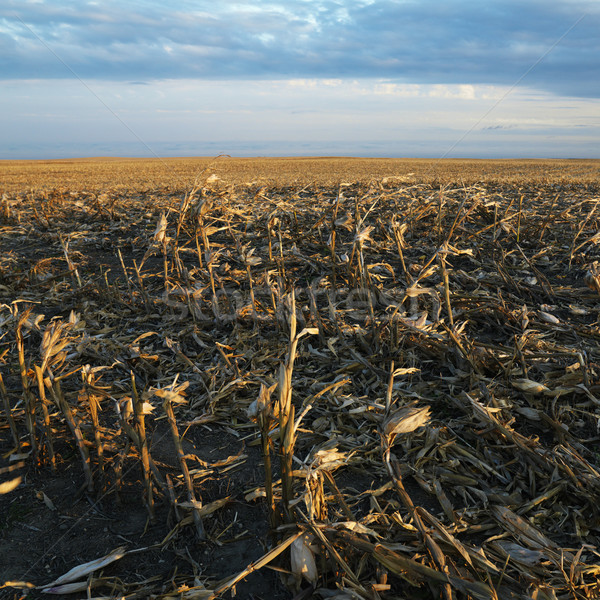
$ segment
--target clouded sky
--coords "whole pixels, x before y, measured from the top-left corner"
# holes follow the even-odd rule
[[[106,155],[306,155],[532,157],[600,157],[600,2],[596,0],[305,0],[260,1],[150,0],[0,0],[0,158],[34,158]]]

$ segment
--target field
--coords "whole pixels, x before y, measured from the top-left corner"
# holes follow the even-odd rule
[[[0,161],[0,598],[108,598],[205,599],[234,596],[246,599],[538,599],[600,598],[600,161],[437,161],[393,159],[219,159]]]

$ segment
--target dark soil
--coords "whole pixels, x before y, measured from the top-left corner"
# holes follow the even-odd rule
[[[0,581],[28,581],[40,586],[52,581],[77,565],[102,557],[121,545],[128,550],[143,549],[111,564],[96,576],[115,577],[133,587],[139,587],[143,581],[191,581],[195,575],[203,582],[215,581],[236,575],[267,551],[267,519],[263,501],[245,502],[243,493],[260,485],[263,476],[258,449],[246,446],[236,437],[213,425],[210,429],[202,426],[189,430],[185,450],[212,464],[243,451],[249,456],[241,465],[225,472],[217,469],[203,480],[200,487],[204,504],[229,496],[231,501],[213,516],[207,528],[207,540],[199,541],[192,526],[187,526],[168,543],[161,544],[174,525],[168,501],[157,501],[154,523],[149,520],[147,511],[140,499],[144,490],[138,461],[132,459],[124,465],[126,484],[120,488],[118,495],[110,488],[93,495],[82,491],[83,477],[75,448],[65,448],[58,459],[56,473],[46,467],[19,469],[24,481],[15,492],[0,497]],[[290,598],[290,593],[282,586],[275,571],[262,569],[246,577],[237,587],[237,598]],[[151,436],[150,448],[152,456],[164,472],[176,473],[178,469],[171,439],[164,422],[160,422]],[[22,593],[9,589],[0,590],[0,598],[20,598]],[[3,454],[12,449],[4,427],[1,434]],[[32,590],[27,598],[48,598],[44,593]],[[72,594],[70,598],[85,597],[85,594]],[[8,466],[8,460],[2,460],[0,467]]]

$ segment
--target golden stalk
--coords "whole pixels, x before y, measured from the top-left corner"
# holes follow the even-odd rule
[[[258,320],[258,315],[256,307],[255,295],[254,292],[253,281],[250,264],[246,262],[246,270],[249,283],[249,288],[252,306],[254,320]]]
[[[150,313],[150,308],[151,306],[150,299],[143,283],[143,279],[141,275],[140,271],[135,260],[133,260],[133,263],[136,274],[137,281],[140,288],[145,308],[147,313]]]
[[[337,282],[336,263],[337,260],[335,251],[336,243],[336,224],[339,207],[339,203],[341,196],[341,187],[339,187],[335,203],[332,209],[330,242],[331,265],[332,271],[332,283],[333,289],[336,289]]]
[[[175,266],[177,273],[178,278],[182,279],[186,278],[187,271],[180,257],[179,252],[179,248],[177,245],[176,241],[174,241],[173,246],[173,262]],[[186,279],[186,286],[190,282]]]
[[[44,380],[42,370],[38,365],[34,366],[40,399],[44,420],[44,426],[46,437],[46,441],[51,467],[54,471],[56,468],[56,462],[54,452],[50,419],[48,408],[49,403],[46,397],[45,391]]]
[[[292,467],[295,441],[295,408],[292,404],[292,377],[298,342],[301,337],[306,334],[317,334],[319,329],[305,329],[297,335],[297,327],[295,297],[293,289],[289,297],[289,303],[290,315],[289,319],[290,331],[290,339],[285,364],[280,365],[279,380],[279,418],[280,430],[279,434],[280,442],[280,456],[282,487],[282,501],[284,518],[290,523],[294,521],[289,504],[293,498],[293,482]]]
[[[31,392],[30,387],[27,368],[25,360],[24,340],[22,330],[23,325],[31,312],[31,308],[21,314],[18,320],[16,330],[16,340],[21,381],[25,406],[26,424],[30,439],[31,449],[34,455],[37,455],[36,427],[35,420],[36,405],[34,396]]]
[[[139,442],[139,448],[141,456],[144,477],[146,489],[146,501],[150,519],[154,521],[154,511],[153,490],[150,466],[150,461],[145,428],[145,421],[143,403],[138,394],[134,373],[130,371],[131,384],[136,424]]]
[[[392,405],[393,385],[394,381],[395,365],[394,360],[392,360],[390,366],[390,373],[389,377],[388,382],[386,397],[386,404],[385,413],[386,417],[389,416],[390,410]]]
[[[279,251],[280,255],[279,266],[279,275],[284,282],[286,278],[285,263],[283,252],[283,248],[281,230],[281,221],[278,221],[278,229],[277,234],[278,232]]]
[[[117,248],[117,252],[120,262],[123,271],[131,302],[132,305],[134,305],[135,301],[131,284],[127,270],[125,266],[124,262],[120,248]]]
[[[444,297],[449,323],[452,329],[454,326],[454,322],[450,298],[449,277],[446,262],[446,257],[448,249],[447,243],[438,251],[438,259],[442,273],[442,277],[444,288]]]
[[[198,261],[200,268],[203,268],[202,251],[201,251],[197,232],[196,230],[195,237],[195,242]]]
[[[198,537],[201,541],[206,538],[203,523],[199,511],[202,506],[201,501],[196,499],[192,480],[190,476],[183,449],[171,401],[168,397],[164,397],[163,406],[165,412],[167,416],[171,431],[172,437],[176,450],[185,485],[187,490],[188,500],[193,505],[192,513]]]
[[[273,486],[271,455],[271,447],[272,443],[270,433],[273,426],[273,410],[271,398],[271,394],[275,386],[268,388],[262,383],[259,396],[256,401],[257,409],[256,415],[261,437],[261,443],[265,473],[265,489],[270,528],[272,535],[279,524],[275,509]]]
[[[294,433],[294,408],[292,404],[292,375],[298,340],[296,334],[297,324],[296,315],[295,296],[293,290],[290,295],[290,316],[289,320],[290,330],[290,342],[285,364],[280,366],[279,384],[280,388],[279,403],[280,445],[280,455],[282,486],[282,500],[284,517],[289,522],[293,522],[289,504],[293,497],[292,480],[292,463],[295,438]]]
[[[96,395],[86,390],[86,393],[89,405],[96,448],[98,459],[98,468],[101,481],[104,475],[104,449],[100,432],[100,428],[98,416],[98,411],[100,404]]]
[[[400,258],[401,264],[406,280],[408,285],[412,280],[405,263],[404,253],[404,249],[406,245],[403,234],[406,229],[406,225],[397,225],[395,222],[393,225],[393,231],[397,249]]]
[[[179,213],[176,231],[176,235],[175,239],[177,244],[179,238],[180,232],[182,226],[187,212],[191,204],[200,188],[198,178],[194,183],[192,188],[184,197],[179,209]]]
[[[271,263],[275,260],[273,259],[272,246],[272,229],[273,219],[270,219],[267,225],[268,244],[268,248],[269,262]]]
[[[169,290],[168,259],[167,246],[166,237],[162,243],[163,265],[163,269],[164,288],[167,294]],[[173,310],[171,307],[171,313]]]
[[[522,209],[523,195],[520,195],[519,200],[519,205],[517,223],[517,233],[516,240],[518,244],[520,240],[521,219],[522,213]]]
[[[260,429],[263,458],[265,473],[265,489],[268,513],[271,530],[274,530],[277,526],[274,503],[272,469],[270,449],[271,440],[269,436],[270,426],[269,419],[263,415],[259,415],[259,425]]]
[[[81,456],[86,482],[87,491],[92,493],[94,486],[92,473],[90,465],[90,458],[88,450],[86,446],[82,432],[78,424],[73,415],[73,411],[63,395],[59,380],[52,382],[46,378],[46,383],[57,406],[60,408],[75,439]]]
[[[60,241],[68,268],[79,288],[81,288],[82,284],[77,267],[73,263],[69,255],[69,248],[70,240],[68,237],[65,242],[64,237],[60,236]]]

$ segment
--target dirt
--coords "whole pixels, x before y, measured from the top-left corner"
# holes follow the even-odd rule
[[[116,494],[109,488],[96,495],[82,493],[82,474],[80,464],[73,460],[74,448],[64,448],[54,473],[45,467],[18,470],[24,480],[16,493],[0,496],[0,579],[30,582],[39,585],[49,583],[75,566],[102,557],[121,544],[129,551],[141,549],[104,568],[103,575],[117,578],[133,586],[154,577],[166,582],[179,579],[188,581],[195,575],[202,581],[215,581],[235,575],[266,552],[267,538],[267,517],[262,501],[246,502],[243,494],[260,483],[262,476],[258,449],[245,447],[235,436],[211,427],[190,429],[186,451],[211,464],[244,451],[249,457],[235,470],[213,472],[200,486],[204,504],[229,496],[231,500],[210,523],[205,541],[198,540],[190,525],[170,543],[160,545],[170,530],[168,501],[157,501],[154,523],[149,520],[147,511],[140,501],[143,485],[137,461],[125,467],[127,485]],[[276,572],[262,568],[237,585],[237,598],[289,598],[291,594],[280,584]],[[151,454],[164,472],[177,472],[172,442],[163,422],[151,434]],[[11,450],[7,428],[1,431],[2,455]],[[22,593],[10,589],[0,590],[0,598],[20,598]],[[49,597],[34,589],[27,598]],[[84,598],[86,594],[73,594],[70,598]],[[5,459],[0,466],[9,466]]]

